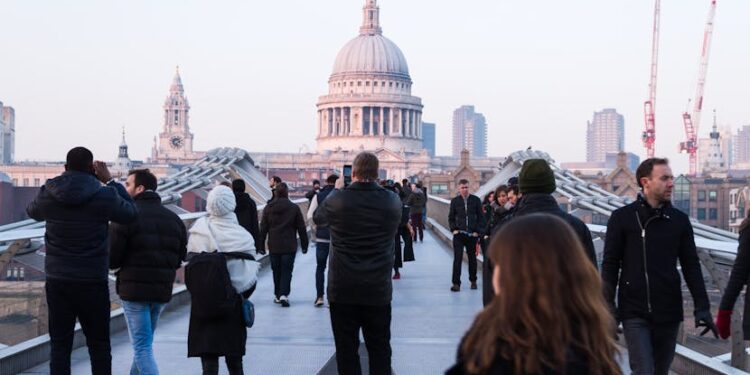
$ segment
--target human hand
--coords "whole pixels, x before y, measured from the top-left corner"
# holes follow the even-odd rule
[[[94,161],[93,168],[94,166],[94,173],[99,181],[103,183],[109,182],[112,178],[111,174],[105,162],[99,161]]]
[[[711,330],[715,338],[718,338],[718,331],[716,326],[711,315],[710,311],[706,310],[699,310],[694,312],[695,320],[695,327],[697,328],[704,327],[704,330],[700,334],[701,337]]]
[[[479,233],[475,232],[472,232],[472,236],[475,237],[479,237]]]
[[[458,230],[454,230],[452,233],[454,234],[452,235],[456,235],[460,233],[459,232]]]
[[[719,335],[722,339],[726,339],[730,336],[731,320],[732,310],[719,310],[715,324],[719,333]]]
[[[344,177],[337,179],[335,184],[334,187],[335,189],[339,189],[339,190],[344,188],[345,186],[344,181]]]

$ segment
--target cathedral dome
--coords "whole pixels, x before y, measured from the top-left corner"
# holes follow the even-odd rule
[[[332,73],[332,77],[351,74],[380,74],[393,75],[409,79],[408,65],[402,52],[395,43],[380,34],[364,34],[357,37],[348,42],[340,51],[336,58]]]

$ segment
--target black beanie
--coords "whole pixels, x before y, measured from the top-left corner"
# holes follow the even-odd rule
[[[543,159],[528,159],[523,165],[518,177],[519,181],[519,190],[521,194],[537,193],[552,194],[556,189],[556,184],[554,174],[547,162]]]

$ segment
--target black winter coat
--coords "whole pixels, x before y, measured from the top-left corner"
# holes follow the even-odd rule
[[[256,248],[259,241],[259,223],[258,219],[257,206],[254,200],[246,193],[235,193],[236,205],[235,212],[240,226],[241,226],[250,233],[254,240]]]
[[[135,196],[135,204],[139,211],[138,219],[134,222],[126,225],[113,223],[110,227],[110,269],[117,269],[116,290],[121,299],[128,301],[166,303],[171,299],[176,270],[179,268],[186,255],[187,235],[185,225],[175,213],[162,206],[160,197],[156,192],[147,191]]]
[[[305,253],[307,250],[309,241],[308,239],[305,221],[299,206],[293,203],[287,198],[276,197],[274,200],[267,204],[263,211],[260,227],[260,237],[258,242],[256,248],[265,251],[265,241],[268,236],[268,247],[271,254],[284,254],[297,252],[297,235],[299,235],[300,241],[300,246]]]
[[[354,182],[345,189],[332,192],[314,214],[314,222],[318,225],[327,225],[331,233],[331,248],[327,289],[329,301],[335,303],[380,306],[389,304],[392,299],[391,270],[394,264],[394,240],[401,220],[402,204],[398,196],[374,183]]]
[[[534,193],[524,195],[518,203],[512,215],[509,219],[535,213],[548,213],[559,217],[568,223],[573,229],[577,235],[587,255],[592,262],[594,266],[598,268],[595,249],[590,231],[584,222],[572,215],[562,210],[553,196],[546,194],[541,194]]]
[[[107,186],[103,186],[92,173],[73,171],[66,171],[61,175],[47,181],[36,197],[27,207],[27,214],[33,219],[46,222],[45,241],[46,245],[45,270],[46,278],[73,281],[106,281],[108,277],[108,230],[110,221],[126,224],[136,220],[137,209],[123,186],[115,182],[110,182]]]
[[[465,200],[460,194],[451,200],[449,211],[449,224],[451,232],[458,230],[460,231],[475,232],[482,235],[485,229],[484,215],[482,211],[482,202],[476,195],[469,195]]]
[[[602,267],[602,276],[605,298],[615,312],[615,288],[618,288],[616,315],[618,320],[637,318],[649,319],[655,322],[677,322],[683,320],[683,307],[680,276],[675,265],[679,259],[685,281],[694,299],[695,311],[708,311],[710,306],[695,245],[692,226],[687,215],[667,203],[658,209],[652,209],[645,200],[639,197],[636,201],[613,212],[608,222]]]
[[[326,185],[316,194],[315,199],[317,199],[317,207],[321,207],[323,202],[334,189],[334,185]],[[316,225],[316,229],[315,238],[325,240],[330,240],[330,231],[327,226],[322,226]]]
[[[409,213],[411,215],[422,215],[425,211],[427,200],[426,196],[421,190],[412,192],[407,198],[405,203],[410,207]]]
[[[739,244],[735,260],[726,289],[722,297],[719,308],[721,310],[732,310],[740,293],[745,286],[750,284],[750,226],[741,230],[739,236]],[[746,292],[745,299],[743,317],[743,332],[745,340],[750,340],[750,294]]]

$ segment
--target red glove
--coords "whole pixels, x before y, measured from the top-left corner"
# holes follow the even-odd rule
[[[716,321],[716,327],[718,328],[719,334],[722,339],[727,339],[730,335],[731,320],[732,310],[719,310]]]

